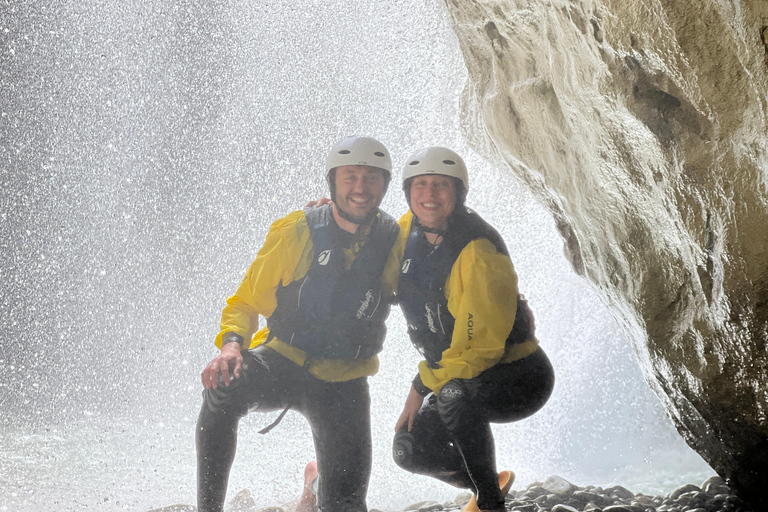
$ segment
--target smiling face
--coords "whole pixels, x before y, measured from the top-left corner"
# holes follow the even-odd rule
[[[447,229],[447,218],[454,210],[456,203],[456,189],[454,181],[451,177],[443,175],[420,175],[413,178],[410,187],[410,205],[413,212],[418,218],[422,225],[430,228],[442,230]]]
[[[349,166],[340,166],[335,169],[335,197],[334,202],[336,207],[344,211],[347,215],[357,218],[363,218],[374,209],[378,208],[386,191],[385,171],[375,167],[360,165],[353,165]]]

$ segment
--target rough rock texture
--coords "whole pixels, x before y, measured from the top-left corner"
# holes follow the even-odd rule
[[[515,172],[552,211],[573,268],[595,284],[635,334],[635,348],[648,381],[657,392],[683,437],[745,499],[758,504],[760,488],[768,478],[768,377],[768,27],[768,3],[764,0],[520,0],[500,1],[445,0],[470,74],[463,98],[464,131],[480,153]]]

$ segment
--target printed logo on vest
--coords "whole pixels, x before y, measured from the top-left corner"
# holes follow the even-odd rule
[[[322,266],[324,266],[328,264],[332,250],[326,250],[321,253],[320,254],[317,260],[318,264]]]
[[[408,259],[404,261],[401,268],[401,273],[408,273],[411,261],[411,259]]]
[[[430,309],[429,304],[425,304],[425,309],[426,313],[425,314],[429,328],[432,333],[437,333],[437,332],[434,320],[435,313]]]
[[[361,305],[358,310],[356,315],[357,319],[362,318],[366,310],[371,303],[374,299],[372,291],[370,289],[366,292],[364,300],[361,301]]]

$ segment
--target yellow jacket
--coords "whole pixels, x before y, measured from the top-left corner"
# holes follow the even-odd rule
[[[520,359],[532,353],[539,345],[534,336],[526,342],[508,347],[506,341],[515,321],[518,294],[517,277],[510,258],[496,251],[495,247],[487,239],[481,238],[472,241],[462,250],[453,266],[444,288],[449,311],[456,319],[450,347],[443,352],[437,368],[430,368],[425,360],[419,363],[419,373],[423,384],[437,394],[444,384],[453,379],[471,379],[498,363],[505,363]],[[401,244],[403,248],[410,232],[413,214],[409,211],[399,220]]]
[[[216,345],[221,348],[222,335],[229,332],[243,336],[245,348],[253,348],[265,342],[270,334],[267,326],[259,330],[259,315],[268,319],[277,307],[276,291],[280,288],[304,277],[311,266],[314,254],[309,228],[303,211],[295,211],[271,225],[264,244],[259,251],[234,295],[228,298],[227,304],[222,313],[220,333],[216,337]],[[312,359],[308,368],[310,373],[319,379],[330,382],[339,382],[375,374],[378,370],[378,357],[364,360],[350,360]],[[402,256],[401,237],[392,248],[384,270],[382,293],[390,300],[396,290],[400,266],[399,261]],[[300,366],[304,365],[307,354],[275,337],[267,345]],[[360,247],[357,243],[352,249],[344,249],[346,269],[350,267]]]

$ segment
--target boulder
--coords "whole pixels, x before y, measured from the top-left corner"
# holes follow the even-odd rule
[[[462,99],[465,133],[473,147],[492,161],[516,174],[551,211],[573,269],[594,284],[630,332],[643,374],[663,403],[680,434],[726,482],[734,492],[760,510],[767,509],[762,484],[768,477],[768,162],[768,3],[764,0],[702,0],[691,2],[579,0],[445,1],[470,75]]]

